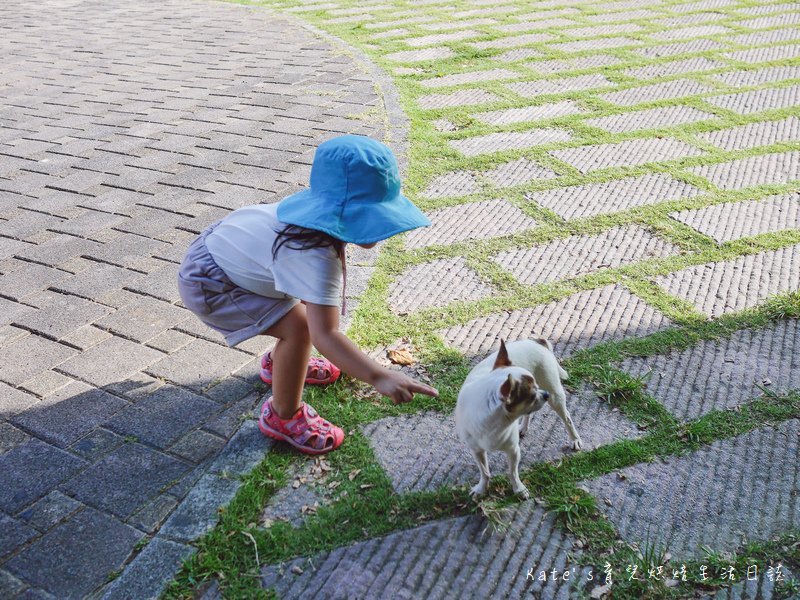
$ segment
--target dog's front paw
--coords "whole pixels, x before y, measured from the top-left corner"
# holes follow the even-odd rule
[[[513,490],[517,495],[521,496],[523,500],[527,500],[530,498],[530,494],[528,490],[524,485],[520,485],[520,486],[513,489]]]
[[[487,490],[487,485],[482,482],[480,482],[470,490],[470,494],[472,498],[479,498],[485,495]]]
[[[579,451],[583,449],[583,443],[580,437],[579,437],[574,440],[573,441],[571,446],[572,450],[577,451]]]

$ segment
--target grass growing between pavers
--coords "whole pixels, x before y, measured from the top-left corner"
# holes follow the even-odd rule
[[[409,250],[397,238],[386,243],[351,328],[351,339],[368,349],[411,337],[418,357],[442,394],[439,399],[421,398],[401,408],[365,399],[362,385],[343,381],[326,390],[308,390],[308,400],[350,434],[346,444],[327,459],[333,469],[328,481],[337,483],[331,504],[320,508],[297,529],[281,522],[259,528],[261,512],[268,499],[285,483],[287,470],[305,459],[281,450],[272,451],[249,477],[213,532],[199,542],[199,550],[167,593],[167,597],[188,597],[197,583],[216,577],[226,597],[268,596],[260,587],[258,567],[415,526],[423,521],[482,511],[490,521],[512,502],[504,476],[493,479],[491,498],[476,506],[462,487],[397,496],[358,426],[383,417],[428,410],[450,412],[469,366],[460,354],[444,345],[435,331],[482,316],[561,300],[580,291],[618,283],[666,315],[674,326],[644,337],[608,342],[578,352],[565,362],[574,388],[586,381],[644,431],[646,435],[529,468],[521,475],[527,486],[583,542],[582,562],[599,570],[612,555],[614,564],[639,564],[642,570],[662,562],[666,548],[633,548],[620,540],[612,524],[598,511],[594,497],[580,489],[577,483],[646,461],[679,455],[768,424],[800,417],[800,396],[766,394],[733,410],[712,412],[682,424],[644,391],[643,383],[613,365],[628,356],[650,356],[688,347],[702,340],[721,339],[740,329],[763,327],[777,319],[800,317],[800,295],[784,294],[759,307],[710,320],[688,302],[664,292],[653,279],[695,265],[727,260],[800,243],[798,230],[773,232],[721,244],[670,217],[669,213],[727,202],[742,202],[800,189],[797,182],[763,184],[743,190],[721,190],[689,168],[798,149],[793,141],[726,152],[698,137],[705,133],[800,114],[797,106],[740,114],[708,101],[720,95],[792,87],[798,78],[741,87],[729,86],[714,75],[800,64],[796,57],[749,64],[722,55],[752,47],[737,42],[735,35],[753,33],[747,23],[761,18],[736,11],[765,5],[751,0],[712,10],[723,17],[670,26],[676,30],[705,24],[727,26],[729,32],[667,40],[648,37],[665,29],[660,20],[688,16],[676,10],[685,2],[668,2],[637,18],[583,4],[564,16],[575,22],[546,28],[553,38],[516,47],[476,49],[471,43],[498,41],[528,32],[501,33],[496,27],[516,24],[516,16],[536,9],[533,3],[509,0],[510,12],[477,6],[464,16],[430,2],[423,5],[398,0],[374,7],[348,0],[327,11],[291,1],[266,2],[270,6],[296,11],[304,19],[362,49],[394,77],[403,108],[411,120],[409,163],[404,190],[426,211],[501,198],[536,220],[540,227],[486,240],[470,240]],[[497,253],[634,224],[641,225],[681,249],[681,254],[606,269],[559,281],[524,286],[492,259]],[[660,172],[698,188],[698,195],[568,220],[535,202],[535,193],[571,186],[603,183]],[[491,297],[397,315],[387,301],[393,282],[412,266],[458,256],[496,291]],[[702,155],[629,166],[615,166],[584,172],[554,155],[557,150],[651,138],[673,138],[703,151]],[[686,106],[710,114],[706,121],[612,133],[587,123],[590,119],[672,106]],[[523,133],[536,127],[569,131],[571,140],[467,157],[449,143],[491,133]],[[419,49],[402,40],[456,31],[457,19],[492,18],[495,22],[463,26],[481,34],[467,40],[441,43],[455,53],[451,58],[406,63],[386,57],[392,53]],[[750,544],[729,557],[709,556],[706,565],[743,568],[751,561],[781,560],[800,569],[795,531],[781,539]],[[605,67],[577,67],[542,75],[535,66],[550,60],[589,60],[596,51],[567,52],[550,46],[588,38],[600,42],[624,37],[632,43],[599,51],[619,62]],[[628,581],[616,577],[613,598],[678,597],[729,583],[717,577],[670,588],[652,581]],[[704,92],[620,106],[603,98],[604,94],[683,79],[706,85]],[[477,117],[488,111],[547,105],[569,100],[583,113],[492,126]],[[501,189],[481,174],[522,157],[554,171],[558,175]],[[576,76],[602,74],[611,85],[525,97],[507,85],[525,82],[566,82]],[[478,175],[478,192],[427,199],[424,192],[434,178],[461,169]],[[479,89],[499,98],[479,105],[421,109],[419,97]],[[628,69],[669,64],[689,57],[718,61],[720,67],[642,78],[625,73]],[[427,88],[425,80],[499,68],[516,73],[500,79]],[[695,41],[706,38],[720,48],[680,51],[671,56],[647,57],[639,50]],[[582,36],[571,31],[597,25],[600,18],[609,23],[640,25],[637,31]],[[507,53],[528,48],[539,56],[507,61]],[[766,36],[790,29],[779,24],[754,30]],[[395,27],[406,32],[378,40],[374,35]],[[456,131],[438,131],[434,122],[451,121]],[[690,573],[699,573],[699,561],[685,561]],[[425,28],[430,23],[454,26],[442,31]],[[681,568],[676,560],[663,562],[668,568]],[[754,47],[772,46],[766,37]],[[369,27],[382,20],[386,27]]]

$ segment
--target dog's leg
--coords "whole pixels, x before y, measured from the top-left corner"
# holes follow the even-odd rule
[[[473,450],[473,455],[478,465],[480,473],[480,480],[478,484],[471,489],[471,495],[476,498],[484,495],[488,488],[490,476],[488,461],[486,452],[483,450]]]
[[[565,424],[568,434],[572,443],[572,449],[577,451],[582,449],[583,445],[581,438],[572,420],[566,405],[566,393],[562,388],[550,393],[548,401],[551,407],[558,415]]]
[[[529,427],[530,417],[530,413],[520,418],[519,425],[519,436],[522,437],[527,433]]]
[[[510,478],[512,489],[516,494],[520,494],[526,501],[529,497],[529,493],[527,489],[521,481],[519,477],[518,469],[521,455],[519,445],[515,444],[511,449],[506,451],[509,465]]]

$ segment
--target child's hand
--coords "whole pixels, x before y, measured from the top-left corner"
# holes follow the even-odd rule
[[[396,404],[412,401],[414,393],[419,393],[434,397],[438,397],[438,391],[434,388],[421,383],[414,379],[398,371],[392,371],[387,369],[375,383],[374,386],[380,393],[388,397]]]

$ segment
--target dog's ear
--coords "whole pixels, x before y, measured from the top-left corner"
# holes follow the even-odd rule
[[[512,364],[509,358],[507,350],[505,345],[504,340],[501,339],[501,343],[499,352],[495,362],[493,368],[494,369],[511,366]]]
[[[500,390],[500,394],[503,401],[506,405],[511,405],[511,393],[513,389],[515,383],[512,375],[509,373],[506,381],[501,385]]]

